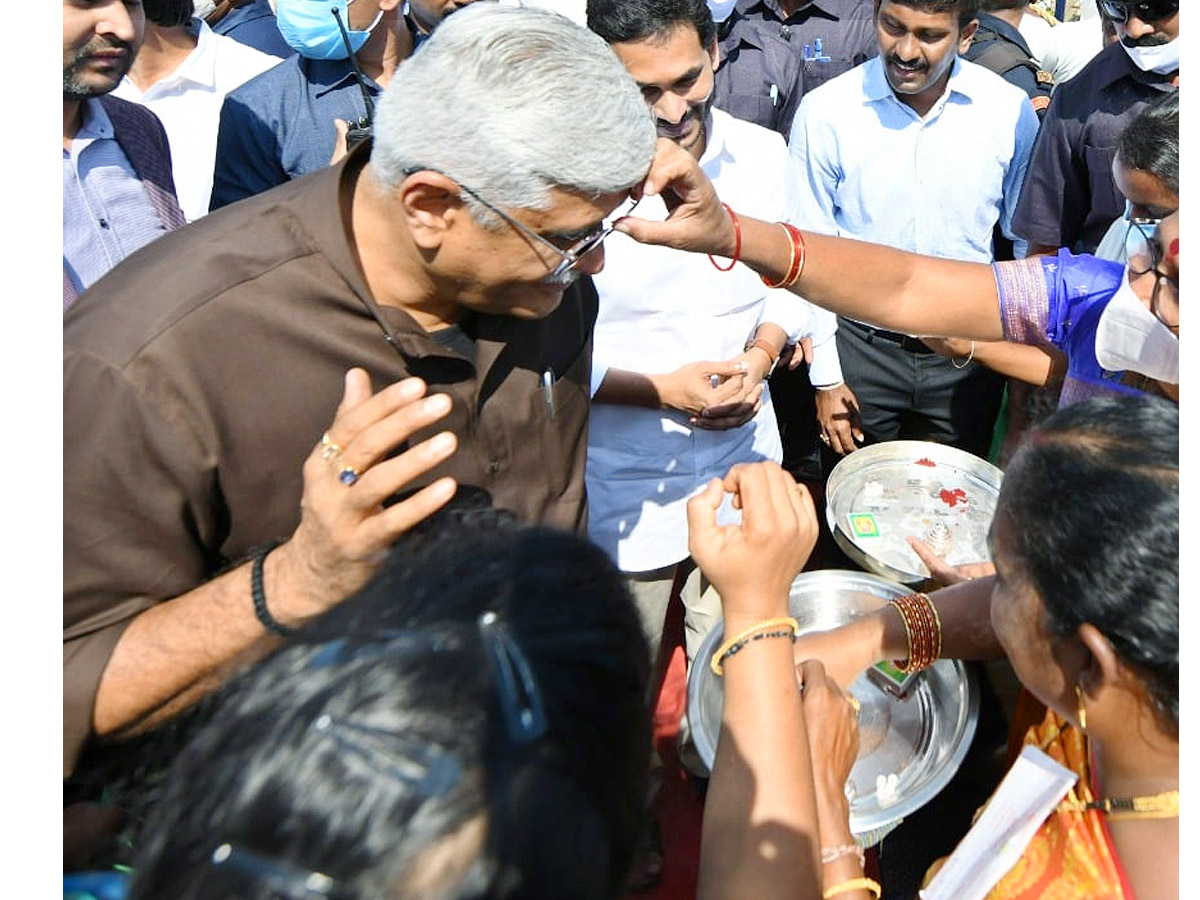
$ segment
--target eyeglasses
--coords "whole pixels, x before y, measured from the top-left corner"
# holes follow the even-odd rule
[[[1158,268],[1164,256],[1162,245],[1157,235],[1159,219],[1132,218],[1126,232],[1125,241],[1126,260],[1131,275],[1140,276],[1152,272],[1156,275],[1151,297],[1150,311],[1167,327],[1177,331],[1179,327],[1178,281]]]
[[[583,258],[602,244],[612,233],[618,220],[632,213],[641,199],[628,198],[597,226],[589,230],[564,249],[549,238],[536,232],[484,198],[474,190],[461,182],[454,179],[462,190],[526,237],[552,250],[561,259],[547,277],[547,281],[561,281],[580,264]],[[406,176],[419,171],[439,171],[426,167],[415,167],[403,170]]]
[[[1103,13],[1112,21],[1118,23],[1123,23],[1127,21],[1131,11],[1139,20],[1149,23],[1158,21],[1170,17],[1179,11],[1179,0],[1139,0],[1139,2],[1128,2],[1128,0],[1099,0],[1099,6]]]

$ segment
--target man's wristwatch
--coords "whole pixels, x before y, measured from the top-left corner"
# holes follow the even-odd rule
[[[763,381],[769,379],[775,370],[780,355],[768,341],[760,338],[754,338],[746,343],[744,347],[744,352],[748,352],[752,348],[757,347],[766,352],[770,361],[770,365],[763,377]]]

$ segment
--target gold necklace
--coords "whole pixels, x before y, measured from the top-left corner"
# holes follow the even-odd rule
[[[1099,810],[1107,814],[1110,820],[1175,818],[1179,816],[1179,789],[1174,789],[1155,794],[1130,797],[1112,797],[1090,802],[1064,800],[1059,806],[1067,811],[1082,812],[1088,810]]]

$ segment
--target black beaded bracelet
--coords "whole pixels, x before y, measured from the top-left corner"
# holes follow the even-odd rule
[[[252,599],[256,616],[259,621],[267,631],[279,637],[288,638],[295,634],[296,630],[283,625],[274,618],[267,607],[263,579],[264,562],[267,555],[282,542],[272,541],[254,553],[251,574]]]

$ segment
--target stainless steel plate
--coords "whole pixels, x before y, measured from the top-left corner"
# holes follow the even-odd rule
[[[979,700],[978,688],[961,662],[943,659],[921,674],[902,700],[890,695],[862,674],[849,689],[859,701],[860,750],[846,788],[851,800],[850,823],[852,832],[869,847],[885,833],[932,798],[952,779],[969,747],[976,726]],[[791,587],[789,608],[804,632],[827,630],[865,614],[908,591],[902,586],[871,574],[841,570],[825,570],[799,574]],[[695,746],[705,764],[711,768],[715,755],[723,704],[722,680],[711,673],[707,660],[724,639],[720,625],[703,640],[688,680],[688,716]],[[877,791],[877,778],[895,775],[894,791]]]
[[[951,565],[990,560],[987,537],[1003,477],[1000,470],[984,460],[947,445],[922,441],[892,441],[866,447],[851,453],[833,468],[826,485],[826,519],[837,543],[848,556],[869,571],[909,585],[929,578],[929,572],[906,541],[909,535],[923,539]]]

